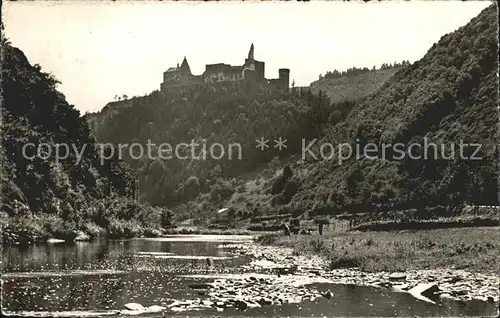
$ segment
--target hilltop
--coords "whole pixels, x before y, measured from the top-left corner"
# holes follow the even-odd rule
[[[351,72],[347,71],[342,73],[337,71],[332,72],[328,72],[318,80],[311,83],[310,86],[313,92],[323,91],[328,96],[332,102],[336,102],[354,100],[367,96],[373,93],[377,90],[404,65],[406,65],[406,62],[402,64],[385,65],[379,69],[375,69],[370,70],[366,69],[358,69],[352,68],[358,72]]]

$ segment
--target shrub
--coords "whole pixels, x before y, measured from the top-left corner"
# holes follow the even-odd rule
[[[161,217],[161,223],[162,227],[167,228],[169,228],[173,226],[173,220],[175,215],[171,210],[164,208],[166,209],[163,209]]]
[[[259,224],[253,224],[249,226],[248,225],[247,230],[252,231],[263,231],[264,229],[263,225]]]
[[[3,228],[2,238],[4,242],[11,242],[30,243],[46,241],[50,237],[50,233],[46,229],[42,222],[40,222],[40,219],[30,214],[21,217],[11,218],[7,221],[7,226]]]
[[[64,232],[65,226],[64,222],[61,218],[56,215],[50,214],[39,214],[38,218],[39,218],[40,222],[48,233],[53,234]]]
[[[105,236],[107,234],[105,229],[99,226],[94,223],[90,222],[87,222],[83,224],[83,231],[88,234],[91,238],[95,238]]]
[[[200,192],[200,183],[197,177],[195,176],[191,176],[186,180],[185,185],[183,188],[183,195],[185,199],[191,199],[197,197]]]
[[[338,254],[332,254],[329,260],[329,269],[348,268],[359,267],[360,261],[360,260],[356,258],[349,254],[340,255]]]
[[[258,237],[256,241],[260,244],[263,245],[272,245],[276,243],[277,241],[278,235],[274,234],[265,234],[267,235],[262,235]]]
[[[314,238],[316,239],[312,239],[309,243],[310,244],[313,251],[313,252],[318,254],[324,252],[325,246],[324,240],[320,238]]]
[[[271,192],[271,194],[275,194],[274,195],[278,194],[282,192],[284,188],[286,183],[286,179],[282,176],[284,175],[279,175],[274,181],[272,185]]]
[[[293,176],[293,172],[290,166],[288,165],[287,165],[283,168],[282,175],[285,180],[287,180]]]
[[[112,218],[109,222],[107,229],[108,233],[111,238],[129,238],[142,236],[144,230],[138,222],[130,220],[129,221]]]
[[[285,184],[283,192],[280,197],[280,204],[287,204],[292,200],[293,196],[297,193],[298,187],[297,183],[295,181],[291,180]]]

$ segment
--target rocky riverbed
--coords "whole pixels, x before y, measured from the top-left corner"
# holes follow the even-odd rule
[[[463,270],[447,269],[423,270],[412,270],[400,273],[381,272],[373,273],[363,272],[355,268],[329,270],[325,260],[315,255],[293,255],[293,250],[289,248],[270,246],[264,246],[248,244],[230,246],[254,257],[252,262],[244,267],[259,270],[266,269],[276,272],[279,276],[279,272],[292,272],[296,275],[308,276],[313,282],[315,277],[320,277],[335,284],[347,284],[361,286],[371,286],[391,289],[402,292],[409,292],[419,285],[426,285],[433,291],[427,301],[434,296],[463,301],[475,299],[484,301],[499,302],[499,289],[500,279],[497,275],[491,274],[471,273]]]
[[[380,272],[376,273],[363,272],[355,268],[329,270],[324,259],[313,255],[293,255],[292,249],[274,246],[263,246],[252,244],[219,245],[219,248],[231,250],[235,254],[245,254],[253,259],[241,268],[241,273],[214,275],[191,275],[190,277],[202,278],[212,282],[193,286],[200,297],[196,299],[175,301],[163,309],[175,312],[198,310],[210,310],[223,311],[230,307],[243,311],[250,308],[300,302],[321,297],[329,299],[336,296],[330,291],[319,291],[314,288],[316,283],[342,284],[362,286],[371,286],[393,291],[408,293],[421,300],[433,303],[439,298],[444,298],[463,301],[475,299],[487,302],[499,302],[499,276],[471,273],[461,270],[441,269],[412,271],[397,273]],[[137,314],[137,309],[128,308],[121,314]],[[145,313],[153,309],[144,307]],[[161,310],[157,306],[154,310]]]

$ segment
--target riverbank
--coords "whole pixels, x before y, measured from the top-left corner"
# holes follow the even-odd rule
[[[9,227],[5,226],[2,235],[3,240],[1,244],[6,246],[11,245],[24,245],[50,243],[72,242],[81,241],[89,241],[106,238],[111,239],[153,238],[158,238],[175,235],[218,235],[222,236],[233,235],[269,235],[277,232],[253,231],[235,228],[225,229],[198,227],[182,227],[164,228],[158,227],[154,228],[150,227],[144,227],[139,224],[126,224],[118,231],[116,226],[111,233],[108,229],[100,227],[95,224],[88,222],[82,227],[74,229],[66,229],[63,231],[48,231],[43,224],[38,224],[33,222],[16,227],[24,230],[17,232],[9,231]]]
[[[113,196],[99,199],[80,198],[77,209],[65,204],[51,212],[33,212],[27,204],[16,201],[9,213],[0,211],[0,221],[2,244],[6,245],[21,244],[26,245],[45,242],[50,239],[69,241],[88,240],[104,237],[116,239],[121,238],[148,237],[161,235],[162,227],[171,227],[173,215],[170,210],[139,203],[129,198]]]
[[[254,246],[241,246],[247,254],[254,256],[250,268],[292,268],[295,275],[313,274],[336,283],[389,288],[407,293],[413,288],[422,284],[434,285],[432,295],[463,301],[474,299],[491,302],[499,302],[499,280],[497,269],[499,258],[498,228],[462,228],[458,229],[432,230],[413,232],[381,233],[347,233],[331,236],[264,236],[259,239],[261,244]]]
[[[228,236],[179,235],[166,238],[123,241],[109,241],[61,246],[56,245],[30,249],[13,249],[6,263],[16,270],[6,276],[4,289],[10,300],[7,307],[28,310],[45,310],[33,312],[25,311],[16,313],[50,316],[84,316],[79,312],[64,312],[71,308],[74,295],[78,295],[82,303],[90,299],[99,299],[95,306],[84,313],[90,315],[97,314],[94,310],[104,311],[108,315],[123,316],[157,313],[186,316],[198,313],[202,316],[261,316],[272,317],[287,310],[296,310],[307,316],[316,313],[318,317],[327,314],[361,316],[376,309],[381,316],[390,312],[392,316],[435,315],[442,316],[475,315],[492,316],[498,296],[499,279],[496,273],[481,273],[455,268],[409,269],[400,272],[384,271],[369,272],[355,267],[330,268],[329,258],[309,250],[299,251],[300,246],[284,246],[290,242],[320,239],[319,236],[298,236],[289,237],[266,235],[256,241],[252,237]],[[50,278],[49,285],[39,293],[46,293],[43,299],[29,301],[27,306],[16,302],[24,291],[23,277]],[[37,261],[30,266],[37,269],[39,264],[48,264],[45,258],[56,254],[60,265],[33,272],[25,268],[21,274],[16,262],[23,259]],[[62,295],[52,288],[53,279],[57,279],[58,289],[77,288],[71,296]],[[355,312],[342,310],[352,304],[366,307]],[[81,284],[82,279],[99,287],[90,292],[86,286]],[[27,288],[39,289],[45,279],[37,279],[35,285]],[[205,260],[212,257],[213,268],[205,268]],[[194,245],[203,255],[193,254],[191,249]],[[109,253],[101,264],[103,248]],[[84,263],[77,265],[74,261],[75,256]],[[36,308],[32,305],[34,301],[39,302]],[[466,304],[460,302],[475,300]]]
[[[273,232],[257,232],[249,230],[236,228],[226,229],[222,229],[202,227],[177,227],[163,230],[162,235],[251,235],[257,233],[261,235],[264,234],[270,234]]]
[[[436,229],[432,230],[379,232],[340,232],[328,233],[322,236],[316,235],[297,235],[293,236],[267,235],[262,236],[258,239],[261,244],[292,248],[295,255],[310,254],[317,255],[328,261],[329,269],[357,267],[366,272],[395,271],[415,270],[441,268],[463,269],[471,272],[484,273],[496,273],[498,268],[500,245],[498,238],[499,227],[474,227],[470,228]]]
[[[313,301],[318,298],[335,299],[335,293],[329,290],[320,290],[316,288],[317,284],[324,284],[332,288],[337,284],[352,286],[360,286],[384,289],[392,292],[407,293],[421,301],[436,304],[446,300],[453,301],[465,301],[478,300],[487,303],[491,307],[500,300],[498,287],[500,282],[497,273],[471,266],[468,270],[455,267],[440,267],[445,263],[438,263],[431,269],[417,268],[423,265],[407,266],[403,271],[372,270],[362,269],[346,263],[332,267],[331,260],[321,253],[323,248],[315,251],[308,242],[328,241],[333,238],[297,236],[288,237],[273,235],[259,238],[260,244],[228,244],[220,247],[234,250],[252,258],[248,264],[242,266],[239,274],[188,276],[214,279],[213,283],[205,284],[199,287],[204,289],[201,294],[209,298],[186,301],[176,301],[166,307],[173,312],[183,311],[214,308],[220,311],[232,307],[242,311],[258,307]],[[414,234],[408,233],[397,233],[393,238],[403,238],[403,242],[413,240]],[[446,234],[453,240],[456,235],[474,238],[470,233],[460,233]],[[371,238],[374,246],[390,237]],[[388,257],[393,251],[389,249],[381,253],[380,257]],[[445,234],[439,231],[428,236],[434,239],[438,235]],[[485,233],[479,229],[475,229],[474,234],[480,235]],[[355,237],[351,248],[358,248]]]
[[[449,228],[478,227],[496,227],[500,225],[500,221],[497,215],[464,215],[466,216],[420,220],[392,221],[383,220],[370,222],[357,225],[350,229],[354,231],[391,231],[414,230],[444,229]]]
[[[491,306],[499,301],[499,279],[495,268],[499,246],[496,239],[498,228],[453,229],[388,233],[346,233],[322,237],[305,235],[285,236],[275,234],[259,236],[256,243],[232,244],[220,246],[250,257],[251,261],[241,267],[241,273],[234,275],[199,276],[214,279],[214,283],[204,284],[202,295],[209,296],[205,300],[177,301],[168,306],[168,310],[179,311],[215,308],[219,311],[232,307],[241,310],[265,306],[313,301],[318,298],[335,298],[334,293],[329,290],[318,290],[315,284],[361,286],[379,288],[394,292],[408,293],[419,300],[435,304],[445,300],[456,301],[480,300]]]

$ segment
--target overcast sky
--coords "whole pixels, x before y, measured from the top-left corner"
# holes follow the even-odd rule
[[[427,1],[355,3],[341,2],[273,3],[133,2],[72,1],[68,2],[4,2],[2,11],[7,35],[13,45],[23,50],[31,63],[37,63],[63,83],[58,88],[66,95],[67,100],[83,112],[99,110],[117,94],[143,95],[159,88],[163,72],[169,67],[174,66],[186,56],[194,74],[202,74],[205,64],[222,62],[237,65],[243,64],[251,43],[255,44],[255,59],[266,62],[266,78],[278,77],[278,68],[290,68],[290,79],[295,81],[297,86],[304,86],[317,79],[319,74],[335,69],[342,70],[350,67],[379,66],[385,62],[408,60],[412,62],[422,57],[428,49],[444,35],[464,25],[491,3],[471,1]]]

